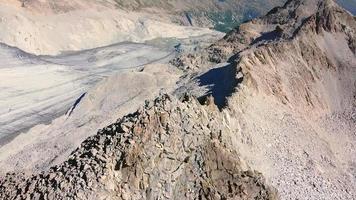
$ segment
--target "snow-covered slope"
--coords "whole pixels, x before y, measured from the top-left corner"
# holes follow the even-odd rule
[[[25,57],[22,55],[29,55],[15,49],[7,48],[9,56],[3,59],[0,69],[0,86],[1,90],[0,97],[0,139],[9,136],[14,138],[14,134],[38,124],[47,123],[52,119],[64,114],[77,97],[85,92],[99,81],[119,71],[132,69],[155,62],[166,62],[172,52],[167,50],[159,49],[148,45],[129,43],[124,43],[106,47],[54,57]],[[2,49],[5,56],[4,48]]]
[[[175,87],[175,83],[179,77],[179,73],[175,69],[164,64],[159,64],[160,61],[153,64],[147,64],[144,68],[121,71],[101,81],[89,90],[84,90],[93,84],[85,85],[78,81],[77,86],[70,84],[68,88],[53,87],[58,96],[50,98],[53,104],[48,107],[43,108],[47,102],[39,98],[39,96],[47,97],[51,95],[49,91],[43,91],[38,94],[30,94],[27,98],[38,102],[33,105],[27,104],[24,110],[24,114],[29,113],[28,118],[23,117],[22,113],[17,114],[13,112],[6,116],[2,115],[0,120],[11,119],[15,122],[4,125],[6,126],[0,130],[11,132],[24,126],[37,125],[24,133],[19,135],[14,139],[0,148],[0,172],[3,173],[14,170],[29,171],[40,171],[46,169],[50,166],[61,162],[86,138],[91,135],[95,134],[98,128],[106,126],[114,122],[125,114],[133,112],[146,102],[145,100],[151,99],[158,95],[161,90],[168,92]],[[67,113],[53,120],[53,113],[63,114],[63,111],[67,111]],[[94,77],[101,77],[97,74],[93,74]],[[30,113],[28,112],[38,111],[40,113]],[[48,124],[41,124],[41,122],[48,122]],[[24,102],[32,102],[29,99]],[[65,102],[61,99],[65,97]],[[15,105],[19,102],[13,102]],[[10,135],[11,138],[16,135]],[[79,91],[76,91],[76,86]]]

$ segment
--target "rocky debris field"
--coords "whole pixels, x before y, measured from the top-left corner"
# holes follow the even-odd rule
[[[168,198],[185,199],[278,199],[275,190],[266,184],[262,174],[249,168],[241,161],[238,153],[231,150],[230,135],[228,127],[223,122],[223,116],[209,98],[203,106],[197,101],[187,95],[182,103],[172,96],[164,95],[152,102],[147,102],[145,106],[133,114],[125,116],[116,123],[105,128],[83,142],[80,147],[71,154],[67,161],[60,165],[53,167],[47,172],[29,176],[22,174],[9,174],[0,179],[0,199],[144,199]]]
[[[227,99],[225,107],[232,115],[230,127],[235,129],[235,145],[250,165],[262,173],[277,189],[281,199],[354,199],[356,195],[352,188],[355,188],[354,164],[356,152],[354,147],[356,143],[355,136],[356,124],[354,119],[356,102],[356,79],[356,58],[355,54],[356,18],[332,1],[303,0],[305,1],[289,1],[283,6],[273,9],[266,16],[246,22],[225,36],[225,37],[202,52],[194,54],[189,53],[175,59],[171,63],[188,73],[209,70],[219,62],[236,67],[235,74],[228,79],[220,79],[220,84],[243,77]],[[199,81],[197,76],[188,76],[185,89],[192,92]]]
[[[179,199],[356,199],[355,193],[356,127],[355,115],[356,107],[356,58],[355,54],[356,34],[356,18],[331,0],[289,0],[285,5],[271,10],[266,16],[246,22],[209,47],[195,52],[183,52],[181,56],[171,61],[182,73],[170,95],[162,94],[155,101],[148,101],[136,112],[126,116],[87,139],[63,162],[39,173],[8,173],[0,179],[0,198],[11,199]]]

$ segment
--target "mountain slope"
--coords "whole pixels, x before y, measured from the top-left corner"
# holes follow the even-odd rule
[[[1,31],[0,36],[0,42],[19,48],[27,52],[38,55],[56,55],[70,51],[76,51],[95,48],[114,44],[127,41],[144,43],[143,42],[159,38],[177,38],[179,39],[205,35],[206,34],[219,34],[215,31],[204,28],[187,27],[174,24],[169,20],[169,16],[162,17],[146,13],[129,12],[122,10],[111,9],[97,10],[95,8],[85,8],[64,13],[56,14],[45,14],[8,6],[4,5],[0,7],[0,15],[2,18],[0,24]]]
[[[68,161],[62,164],[51,168],[48,172],[27,178],[22,175],[15,176],[11,174],[0,180],[0,198],[5,199],[21,198],[42,199],[147,199],[162,198],[214,199],[227,198],[250,199],[278,199],[273,189],[265,184],[262,175],[247,168],[240,160],[236,152],[231,151],[228,135],[223,133],[229,131],[227,126],[220,123],[222,114],[212,105],[208,108],[209,112],[196,101],[186,98],[186,102],[180,102],[165,94],[133,114],[125,117],[114,124],[98,132],[98,134],[85,140],[79,148],[73,152]],[[189,123],[199,121],[199,125]]]
[[[212,73],[211,69],[205,67],[218,62],[227,63],[231,68],[235,67],[235,75],[222,76],[231,80],[219,79],[209,84],[221,85],[227,83],[235,82],[238,86],[225,95],[225,106],[232,114],[230,127],[235,130],[234,145],[252,167],[263,173],[277,189],[282,199],[354,199],[356,195],[352,190],[355,186],[355,151],[353,147],[356,143],[355,133],[356,127],[356,93],[355,18],[332,1],[303,0],[297,1],[290,0],[282,7],[275,8],[264,17],[247,22],[228,34],[221,40],[200,54],[182,56],[173,62],[180,68],[197,73]],[[215,86],[203,85],[208,94],[219,94],[214,91]],[[192,85],[197,81],[201,85],[200,76],[191,76]],[[185,91],[191,93],[201,95],[190,86]],[[225,70],[215,70],[214,74],[219,77]]]
[[[356,48],[356,25],[355,18],[331,1],[320,2],[312,1],[301,1],[305,4],[295,3],[299,1],[291,1],[282,8],[272,10],[266,17],[249,22],[227,36],[215,45],[209,48],[209,52],[218,60],[224,59],[235,52],[240,52],[234,56],[239,65],[248,73],[249,81],[254,82],[255,86],[259,91],[279,97],[294,105],[304,104],[305,107],[318,108],[327,112],[337,112],[352,108],[354,87],[353,85],[356,62],[355,58]],[[213,52],[223,52],[217,58]],[[331,81],[337,81],[330,85],[324,84]],[[315,96],[304,98],[309,93]],[[328,77],[335,80],[324,80]],[[335,102],[336,98],[340,102]]]
[[[275,8],[264,17],[247,22],[228,34],[220,41],[198,54],[189,54],[173,61],[186,73],[178,83],[178,89],[174,92],[180,101],[175,97],[164,95],[153,102],[147,101],[146,106],[135,113],[127,116],[88,139],[63,163],[41,173],[30,176],[16,173],[7,174],[0,182],[0,194],[4,198],[10,198],[31,196],[35,198],[61,198],[65,194],[68,198],[87,199],[93,198],[122,199],[162,198],[215,199],[233,198],[238,199],[333,199],[355,199],[356,137],[356,65],[355,40],[356,22],[355,18],[331,0],[290,0],[282,7]],[[197,101],[185,93],[197,94]]]
[[[230,61],[235,61],[244,74],[243,81],[237,91],[228,101],[228,108],[234,112],[237,117],[235,126],[243,128],[236,137],[236,145],[254,168],[262,172],[273,184],[279,192],[282,198],[315,199],[354,199],[356,195],[352,190],[355,186],[356,180],[354,176],[356,153],[353,147],[356,143],[355,133],[356,127],[355,115],[356,109],[356,70],[355,39],[356,23],[355,19],[332,1],[289,1],[284,7],[272,10],[266,17],[248,23],[228,35],[215,46],[210,49],[210,53],[221,52],[211,56],[218,60],[223,60],[231,55]],[[241,136],[245,141],[238,141]]]
[[[188,25],[206,26],[210,26],[220,31],[228,31],[242,22],[249,19],[262,15],[271,8],[284,2],[284,0],[269,0],[265,1],[257,0],[248,1],[244,0],[226,0],[222,1],[218,0],[208,0],[203,3],[201,1],[189,0],[181,0],[165,1],[155,0],[151,1],[141,0],[134,0],[128,1],[120,0],[116,0],[121,8],[130,8],[136,10],[158,10],[158,12],[171,13],[181,17],[176,19]]]
[[[177,38],[185,38],[210,33],[212,30],[192,28],[191,26],[196,27],[214,28],[216,30],[226,32],[231,30],[242,22],[264,14],[274,6],[279,5],[286,0],[271,0],[267,1],[255,0],[251,1],[243,0],[227,0],[223,1],[215,0],[204,1],[204,3],[195,0],[171,1],[156,0],[152,1],[118,1],[111,0],[103,1],[94,0],[86,1],[82,0],[68,1],[39,0],[11,1],[0,0],[0,28],[3,30],[0,35],[0,42],[17,47],[31,53],[38,54],[59,54],[64,51],[73,51],[94,48],[124,41],[139,42],[144,42],[151,39],[176,37]],[[352,9],[352,5],[342,4]]]
[[[0,42],[17,47],[30,53],[56,55],[66,51],[74,51],[105,46],[124,41],[143,42],[158,38],[185,38],[212,33],[208,28],[223,23],[226,14],[229,18],[230,23],[239,22],[247,18],[239,13],[245,13],[244,8],[251,7],[246,11],[246,15],[252,12],[251,18],[259,15],[281,2],[281,0],[274,0],[264,6],[260,6],[262,1],[256,0],[251,4],[244,0],[236,1],[216,1],[210,0],[205,3],[190,0],[186,1],[117,1],[111,0],[105,1],[93,0],[87,1],[83,0],[67,1],[40,0],[10,1],[0,0],[0,26],[2,30],[0,34]],[[238,16],[231,16],[238,12]],[[197,28],[196,26],[204,27],[206,28]]]

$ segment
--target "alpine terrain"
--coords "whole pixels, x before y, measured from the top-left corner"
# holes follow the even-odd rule
[[[356,199],[356,22],[354,1],[314,0],[262,1],[258,0],[246,1],[216,1],[174,0],[170,1],[140,0],[125,1],[117,0],[98,1],[94,0],[56,1],[44,0],[0,1],[0,25],[4,31],[0,32],[0,92],[0,199],[256,199],[260,200],[295,199]]]

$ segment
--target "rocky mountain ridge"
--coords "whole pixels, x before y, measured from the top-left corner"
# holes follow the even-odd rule
[[[277,199],[275,191],[265,183],[263,176],[259,173],[247,168],[239,158],[238,154],[230,149],[229,129],[226,124],[221,124],[223,115],[211,101],[203,107],[195,100],[187,96],[183,103],[172,97],[164,94],[153,102],[147,102],[146,106],[135,113],[125,117],[114,124],[99,131],[98,134],[85,140],[79,148],[73,152],[67,161],[60,165],[52,167],[49,171],[27,178],[23,175],[9,174],[0,180],[0,198],[5,199],[153,199],[157,198],[220,199],[232,198],[245,199]]]
[[[331,0],[290,0],[283,6],[272,10],[264,17],[246,23],[228,34],[220,41],[198,54],[189,54],[171,61],[187,73],[181,79],[182,86],[175,93],[177,97],[164,95],[152,102],[146,102],[146,106],[135,113],[127,116],[85,141],[64,163],[36,175],[8,174],[0,180],[0,194],[2,198],[12,199],[29,197],[35,199],[47,198],[98,199],[148,199],[158,197],[164,198],[215,199],[355,199],[356,195],[353,189],[356,185],[355,172],[356,89],[355,18]],[[192,93],[198,100],[185,93]],[[218,106],[217,99],[223,104]],[[205,93],[200,95],[203,88]]]
[[[353,199],[356,195],[351,191],[355,181],[353,175],[355,152],[352,148],[355,144],[356,88],[355,80],[356,74],[356,60],[354,48],[355,36],[355,17],[340,7],[333,1],[301,0],[303,1],[288,1],[284,6],[275,8],[264,17],[247,22],[201,53],[184,55],[171,62],[187,72],[216,74],[219,78],[211,83],[227,89],[232,80],[239,80],[237,86],[224,95],[226,102],[224,106],[236,117],[231,127],[236,127],[236,145],[250,165],[265,175],[277,189],[282,199],[296,198],[301,199]],[[194,91],[195,85],[202,85],[200,74],[187,77],[188,87],[183,87],[183,91],[201,96],[200,90]],[[215,94],[214,86],[203,86],[209,89],[207,94]],[[209,68],[217,63],[224,63],[225,68]],[[232,71],[236,71],[235,75],[225,75]]]

